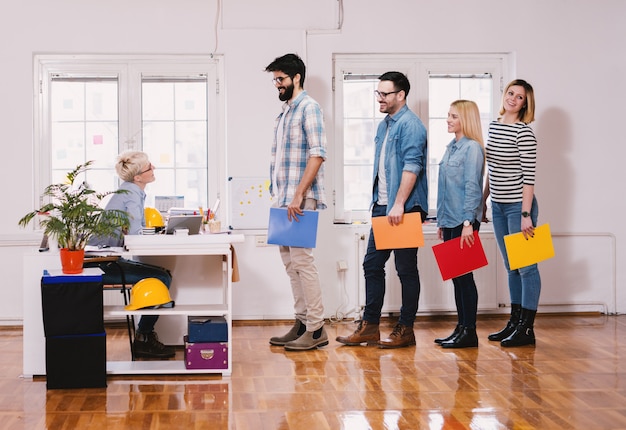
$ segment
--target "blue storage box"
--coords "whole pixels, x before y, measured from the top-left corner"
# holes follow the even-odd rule
[[[228,342],[228,328],[226,320],[224,317],[220,317],[192,316],[188,316],[188,342],[192,343],[205,342]]]

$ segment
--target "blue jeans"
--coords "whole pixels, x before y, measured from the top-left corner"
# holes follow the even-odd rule
[[[514,270],[510,270],[506,248],[504,242],[504,236],[509,234],[521,232],[521,202],[517,203],[500,203],[492,202],[492,212],[494,233],[508,273],[508,279],[511,304],[520,304],[523,308],[536,311],[538,307],[541,285],[540,275],[536,264],[518,269]],[[538,209],[537,198],[533,198],[532,208],[530,212],[533,225],[537,226]]]
[[[376,250],[373,232],[371,230],[366,254],[363,262],[363,266],[366,284],[366,301],[363,319],[370,323],[379,324],[385,293],[385,265],[390,256],[392,250]],[[401,283],[402,293],[402,305],[400,311],[399,323],[409,327],[413,327],[417,311],[420,291],[420,283],[417,262],[417,254],[418,248],[394,249],[394,254],[396,270]],[[372,211],[372,217],[386,215],[386,206],[374,205]],[[421,211],[420,207],[416,207],[409,212]],[[426,216],[422,212],[422,219]]]
[[[172,277],[168,270],[157,266],[121,258],[114,262],[86,263],[84,267],[98,267],[104,272],[102,278],[103,284],[122,284],[122,282],[129,286],[134,284],[145,278],[156,278],[162,281],[169,289],[172,281]],[[147,334],[152,332],[158,319],[158,315],[145,315],[140,318],[136,332]]]
[[[458,318],[458,324],[462,325],[469,328],[476,328],[478,296],[477,288],[473,276],[473,272],[468,273],[452,279],[454,287],[454,292]],[[463,224],[453,228],[442,228],[443,241],[447,241],[458,237],[462,235]],[[473,230],[478,231],[480,227],[480,223],[476,221],[473,224]]]

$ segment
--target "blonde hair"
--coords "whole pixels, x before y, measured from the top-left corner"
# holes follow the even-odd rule
[[[146,153],[139,151],[126,151],[118,156],[115,168],[118,175],[121,179],[127,182],[133,182],[135,176],[141,173],[150,164],[148,155]]]
[[[503,115],[505,111],[504,106],[504,100],[510,87],[515,86],[520,86],[524,88],[526,97],[526,102],[518,114],[518,120],[525,124],[529,124],[535,120],[535,101],[533,88],[527,81],[520,79],[515,79],[508,84],[503,94],[499,114]]]
[[[484,143],[481,123],[479,110],[475,102],[468,100],[456,100],[450,105],[457,109],[460,118],[461,130],[463,135],[479,143],[482,148],[484,154]]]

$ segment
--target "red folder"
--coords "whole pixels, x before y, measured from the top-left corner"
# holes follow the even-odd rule
[[[462,249],[460,247],[461,236],[436,245],[432,247],[433,252],[441,274],[444,281],[460,276],[487,265],[488,263],[478,232],[474,230],[474,236],[475,240],[473,246],[464,245]]]

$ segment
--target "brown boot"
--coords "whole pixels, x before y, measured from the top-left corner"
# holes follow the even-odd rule
[[[380,339],[379,324],[370,323],[361,319],[357,328],[354,333],[348,336],[340,336],[336,338],[336,341],[345,345],[354,346],[364,343],[368,345],[374,345],[378,343]]]
[[[416,344],[413,328],[397,323],[389,337],[385,339],[378,342],[378,346],[381,348],[397,348],[409,346]]]
[[[272,345],[283,346],[287,343],[296,340],[306,332],[306,325],[299,320],[297,319],[292,327],[285,335],[281,336],[272,337],[269,342]]]

